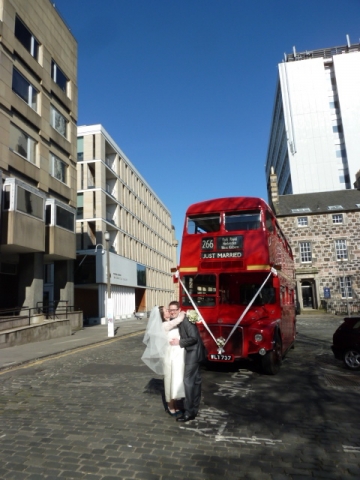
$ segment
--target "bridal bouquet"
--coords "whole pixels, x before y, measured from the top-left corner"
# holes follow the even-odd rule
[[[186,315],[189,321],[194,324],[200,321],[198,313],[194,310],[188,310],[186,313]]]
[[[218,351],[219,355],[220,354],[224,353],[224,348],[226,341],[223,337],[220,337],[216,339],[216,343],[218,347],[217,351]]]

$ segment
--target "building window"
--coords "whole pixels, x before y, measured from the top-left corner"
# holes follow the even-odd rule
[[[345,148],[343,145],[339,145],[335,151],[336,155],[337,158],[341,158],[342,159],[347,157],[346,153],[346,149]]]
[[[137,285],[140,286],[146,286],[146,268],[144,265],[138,264],[137,265]]]
[[[32,163],[36,163],[36,148],[37,142],[13,124],[10,124],[10,142],[9,149],[18,154]]]
[[[22,212],[40,219],[43,220],[44,216],[44,199],[41,197],[17,185],[17,196],[16,209]]]
[[[298,226],[300,227],[304,226],[308,226],[308,217],[298,217]]]
[[[54,280],[54,264],[45,264],[44,267],[44,284],[53,284]]]
[[[348,258],[347,244],[345,239],[338,239],[340,240],[335,240],[336,258],[338,260],[347,260]]]
[[[341,297],[343,298],[347,298],[352,297],[352,286],[351,277],[347,276],[343,277],[340,277],[340,283]]]
[[[38,60],[39,43],[22,21],[16,15],[15,24],[15,36],[31,55],[37,60]]]
[[[343,133],[343,129],[342,124],[336,124],[332,126],[333,133],[341,133],[339,134]]]
[[[54,60],[52,60],[51,67],[51,76],[55,83],[66,93],[67,93],[67,87],[68,79],[62,71],[58,66]]]
[[[32,108],[37,112],[37,98],[38,92],[32,84],[22,75],[14,67],[13,69],[12,90],[19,96]]]
[[[332,215],[332,223],[335,224],[342,224],[343,222],[343,215],[341,214],[336,214]]]
[[[55,178],[64,183],[66,183],[66,176],[67,166],[65,162],[64,162],[59,158],[53,154],[51,154],[51,175]]]
[[[78,137],[77,140],[77,159],[78,161],[82,161],[84,158],[84,137]]]
[[[83,193],[79,193],[77,196],[77,203],[76,218],[79,219],[83,219]]]
[[[56,208],[56,225],[68,230],[72,232],[74,232],[74,213],[71,212],[57,205]]]
[[[65,117],[55,108],[51,105],[50,108],[50,120],[51,126],[66,138],[67,125],[67,121]]]
[[[312,261],[311,244],[310,242],[301,242],[299,243],[300,251],[300,259],[301,263],[308,263]]]

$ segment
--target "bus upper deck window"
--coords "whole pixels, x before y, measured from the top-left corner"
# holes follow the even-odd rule
[[[272,222],[272,217],[269,211],[266,211],[265,216],[265,221],[266,227],[269,232],[273,232],[274,231],[273,220]]]
[[[192,234],[199,234],[211,232],[216,232],[220,230],[220,214],[215,214],[217,215],[211,214],[213,215],[206,215],[195,217],[188,217],[187,222],[187,233]]]
[[[225,214],[225,230],[228,231],[253,230],[259,229],[261,224],[260,219],[260,211],[244,211],[244,212]]]

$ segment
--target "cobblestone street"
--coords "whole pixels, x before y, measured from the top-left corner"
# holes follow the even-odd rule
[[[341,321],[337,316],[298,316],[298,335],[295,349],[290,351],[277,376],[264,376],[257,371],[256,366],[246,362],[203,368],[203,396],[200,415],[193,421],[181,426],[164,411],[162,397],[162,378],[155,376],[140,360],[144,347],[141,334],[120,338],[115,341],[87,347],[5,371],[0,371],[0,478],[6,480],[54,478],[103,480],[118,479],[270,479],[360,479],[360,435],[358,426],[360,390],[360,373],[349,372],[333,355],[330,349],[332,335]]]

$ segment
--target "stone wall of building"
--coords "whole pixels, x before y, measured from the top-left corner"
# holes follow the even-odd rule
[[[360,288],[360,281],[359,277],[360,263],[359,233],[360,229],[360,211],[342,212],[343,224],[333,224],[333,213],[308,214],[300,216],[308,218],[308,226],[298,226],[298,216],[278,217],[279,222],[292,247],[295,261],[298,290],[302,281],[310,280],[316,283],[317,307],[329,303],[343,302],[345,297],[341,295],[340,284],[340,278],[351,277],[352,295],[349,300],[353,303],[359,302]],[[341,261],[336,258],[335,241],[339,239],[345,239],[348,251],[348,260]],[[311,262],[301,262],[300,249],[300,242],[311,242]],[[324,298],[324,288],[330,289],[330,300]],[[301,298],[301,291],[297,295]]]

